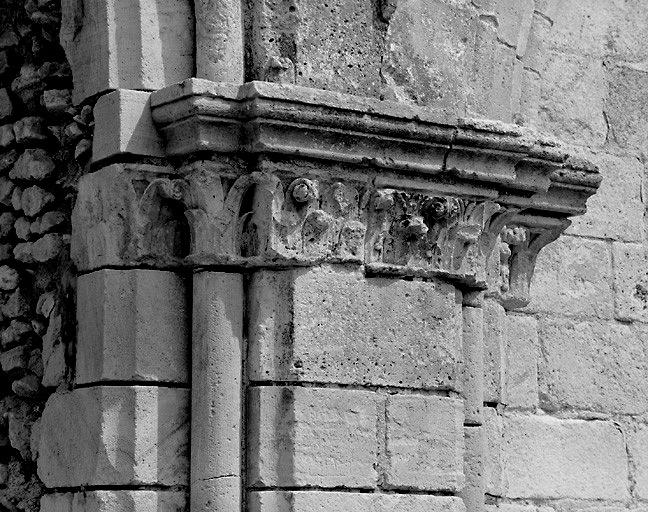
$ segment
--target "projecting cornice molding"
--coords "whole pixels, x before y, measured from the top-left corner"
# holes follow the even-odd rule
[[[595,192],[601,180],[595,167],[566,153],[559,144],[541,139],[521,127],[475,120],[440,121],[435,112],[395,103],[299,87],[260,82],[236,86],[192,79],[151,94],[152,116],[173,169],[125,165],[109,166],[85,178],[75,213],[78,224],[72,253],[83,270],[111,265],[200,266],[250,267],[308,265],[324,262],[362,263],[369,273],[420,276],[441,275],[477,288],[485,288],[514,307],[528,300],[528,287],[538,251],[568,227],[567,217],[584,213],[587,198]]]

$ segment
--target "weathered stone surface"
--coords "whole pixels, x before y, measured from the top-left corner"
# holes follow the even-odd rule
[[[146,270],[102,270],[80,276],[78,280],[77,313],[78,330],[76,383],[92,383],[104,380],[115,381],[148,381],[188,383],[189,328],[184,281],[179,275],[169,272]]]
[[[92,160],[96,162],[103,159],[125,154],[151,157],[164,157],[165,153],[160,137],[152,122],[149,98],[151,93],[122,89],[100,97],[94,108],[95,130],[93,136]]]
[[[16,121],[13,126],[15,135],[15,139],[18,144],[37,144],[46,142],[49,136],[42,117],[34,116],[28,116]]]
[[[547,54],[542,76],[541,92],[538,123],[541,130],[548,132],[565,141],[599,147],[606,141],[607,127],[603,113],[607,92],[605,72],[598,58],[584,57],[574,54],[565,54],[552,51]]]
[[[588,201],[588,210],[585,215],[573,218],[573,225],[568,228],[567,233],[622,241],[639,242],[643,240],[645,231],[644,220],[645,205],[642,200],[642,180],[644,172],[644,167],[640,160],[633,156],[626,156],[622,157],[608,154],[600,154],[591,157],[597,164],[603,176],[603,180],[599,192]]]
[[[613,261],[614,266],[615,318],[622,321],[636,321],[648,322],[648,251],[644,245],[637,244],[613,243],[612,247]]]
[[[608,72],[609,92],[605,106],[605,111],[609,125],[609,140],[624,148],[644,152],[648,151],[648,138],[642,129],[643,120],[648,117],[648,110],[642,92],[648,85],[648,75],[644,64],[621,62],[616,65],[611,65],[606,68]]]
[[[299,387],[255,387],[249,391],[248,445],[248,484],[252,486],[331,487],[374,488],[377,482],[377,420],[379,412],[383,414],[384,399],[371,392]]]
[[[42,149],[26,149],[21,155],[9,174],[9,178],[14,178],[26,180],[41,180],[50,177],[57,167],[47,152]]]
[[[49,399],[43,413],[38,464],[38,475],[47,487],[151,485],[185,485],[188,480],[189,395],[187,390],[155,387],[120,387],[109,386],[78,389],[68,393],[55,393]]]
[[[463,2],[401,0],[390,22],[387,35],[385,56],[380,71],[387,83],[385,88],[400,101],[417,103],[435,108],[448,117],[464,115],[466,105],[468,65],[471,61],[471,42],[475,37],[474,11]]]
[[[463,428],[464,433],[465,453],[463,463],[463,469],[465,480],[465,485],[461,488],[459,493],[465,504],[467,510],[478,510],[483,506],[485,489],[484,470],[484,455],[485,451],[483,426],[468,425]]]
[[[462,309],[463,317],[463,370],[462,383],[464,402],[464,425],[480,425],[482,421],[482,411],[484,400],[484,339],[483,308],[464,305]]]
[[[440,281],[412,282],[379,278],[365,278],[363,274],[351,268],[336,266],[280,272],[261,271],[254,274],[251,288],[249,369],[251,380],[288,380],[350,384],[367,384],[422,388],[460,389],[462,312],[453,287]]]
[[[542,250],[538,258],[531,288],[532,292],[532,299],[528,309],[552,314],[612,318],[613,314],[612,262],[609,244],[603,241],[593,240],[568,236],[564,236]]]
[[[503,307],[495,299],[486,299],[483,304],[484,316],[484,401],[499,403],[502,399],[502,392],[504,384],[504,374],[506,353],[504,344],[503,331],[505,327],[506,317],[506,313]]]
[[[64,0],[62,13],[61,41],[71,65],[74,79],[73,100],[76,104],[96,93],[115,88],[138,89],[156,89],[191,76],[193,67],[194,32],[192,11],[189,2],[172,0],[142,0],[135,2],[120,0],[111,0],[107,3],[95,1],[82,3],[71,0]]]
[[[294,83],[310,87],[367,95],[377,96],[381,83],[380,75],[381,35],[375,28],[373,6],[369,0],[334,0],[325,4],[317,2],[304,2],[297,4],[277,1],[253,3],[252,15],[253,19],[254,37],[250,43],[254,79],[286,83]]]
[[[645,499],[648,497],[648,455],[645,448],[648,446],[648,426],[644,424],[640,424],[634,429],[627,433],[628,437],[628,450],[633,481],[634,481],[634,490],[638,497]]]
[[[550,410],[579,409],[612,413],[641,414],[648,412],[648,383],[645,378],[648,368],[648,358],[646,349],[648,342],[648,330],[626,324],[614,322],[596,322],[561,319],[551,320],[540,321],[539,332],[542,356],[538,366],[541,408]]]
[[[54,202],[55,198],[53,194],[38,186],[34,185],[25,189],[21,196],[21,210],[29,217],[33,217],[39,214],[45,207]]]
[[[504,419],[504,479],[507,484],[506,496],[510,498],[571,498],[625,501],[629,496],[627,479],[628,473],[623,435],[612,422],[595,421],[561,420],[544,416],[511,416]]]
[[[403,396],[395,395],[387,398],[386,419],[386,453],[389,454],[384,472],[383,485],[393,489],[411,489],[433,491],[457,491],[462,488],[464,482],[463,469],[463,407],[460,400],[434,396]]]
[[[538,330],[536,318],[523,315],[508,314],[504,323],[504,340],[506,352],[505,381],[504,403],[510,408],[523,409],[535,409],[538,404],[538,364],[537,360],[538,346]]]
[[[47,233],[32,244],[31,253],[35,261],[42,263],[50,261],[54,259],[59,255],[65,244],[66,238],[70,238],[63,235],[52,233]]]
[[[250,494],[249,505],[249,512],[354,512],[358,511],[385,512],[465,512],[465,506],[460,498],[447,496],[436,496],[409,494],[383,494],[340,492],[302,491],[255,491]]]
[[[41,499],[41,512],[178,512],[186,512],[186,494],[181,491],[153,490],[100,490],[98,491],[85,491],[81,493],[56,493],[43,495]]]
[[[484,408],[484,422],[483,427],[484,443],[483,466],[484,489],[486,493],[492,496],[504,496],[504,483],[502,478],[503,462],[502,442],[503,440],[503,420],[495,408],[489,407]]]

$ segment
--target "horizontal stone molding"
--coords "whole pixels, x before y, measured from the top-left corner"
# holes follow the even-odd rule
[[[358,165],[375,169],[386,169],[404,175],[423,175],[429,191],[440,185],[454,185],[465,194],[467,185],[471,195],[493,198],[522,208],[542,205],[542,209],[564,214],[579,214],[585,212],[585,201],[598,187],[600,179],[596,166],[577,156],[571,155],[558,142],[542,138],[528,129],[494,121],[459,119],[452,125],[438,119],[432,111],[399,103],[295,86],[254,81],[240,86],[190,79],[151,94],[152,115],[166,142],[167,156],[185,158],[203,152],[258,154],[314,158],[325,161]]]
[[[165,152],[173,166],[114,164],[82,177],[73,219],[72,255],[79,269],[90,270],[108,266],[199,267],[278,267],[315,265],[325,262],[362,264],[368,273],[427,277],[440,275],[474,287],[486,288],[512,308],[528,303],[528,287],[538,251],[568,227],[568,216],[584,213],[586,199],[595,192],[601,179],[595,166],[570,154],[556,141],[548,141],[521,127],[480,120],[437,121],[430,111],[401,104],[300,87],[257,82],[237,86],[191,79],[150,94],[151,116],[161,136]]]

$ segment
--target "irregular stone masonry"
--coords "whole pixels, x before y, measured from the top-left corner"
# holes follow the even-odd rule
[[[224,509],[257,512],[497,512],[569,512],[589,509],[640,510],[648,497],[645,403],[647,298],[645,202],[647,8],[643,0],[326,0],[209,1],[167,0],[5,0],[0,11],[0,509],[12,512],[199,512]]]

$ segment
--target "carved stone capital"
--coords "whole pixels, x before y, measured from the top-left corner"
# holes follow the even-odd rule
[[[75,213],[73,255],[82,270],[112,265],[268,267],[340,262],[363,264],[369,273],[415,276],[441,275],[474,287],[487,289],[507,304],[519,306],[528,299],[528,285],[539,249],[560,234],[568,224],[567,217],[584,212],[586,199],[597,190],[600,178],[594,166],[569,156],[561,147],[519,127],[489,122],[459,120],[453,125],[438,123],[423,109],[317,90],[255,82],[238,87],[193,80],[151,94],[152,114],[173,167],[163,168],[117,164],[83,177]]]

